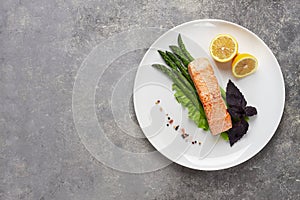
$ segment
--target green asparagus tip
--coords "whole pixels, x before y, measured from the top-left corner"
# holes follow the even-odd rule
[[[181,34],[179,32],[178,37],[179,38],[181,39]]]

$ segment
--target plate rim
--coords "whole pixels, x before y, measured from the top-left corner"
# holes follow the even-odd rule
[[[180,165],[191,169],[203,171],[213,171],[222,170],[234,167],[239,165],[247,161],[256,156],[259,152],[263,150],[267,144],[268,144],[275,134],[281,122],[285,106],[285,94],[286,96],[285,88],[285,84],[283,74],[279,63],[277,59],[270,48],[266,44],[263,40],[254,33],[248,29],[240,25],[233,22],[228,21],[221,19],[211,19],[207,18],[205,19],[199,19],[185,22],[174,27],[168,30],[160,36],[150,45],[148,50],[147,50],[139,64],[140,65],[145,60],[148,53],[152,45],[156,43],[167,34],[171,31],[180,27],[195,23],[199,23],[216,22],[233,25],[249,33],[262,43],[263,45],[271,55],[271,56],[276,62],[279,69],[280,75],[280,80],[282,84],[282,88],[283,96],[281,104],[282,105],[279,116],[275,124],[277,125],[271,130],[272,134],[270,134],[261,147],[256,150],[251,154],[242,158],[236,162],[231,163],[220,167],[199,167],[197,168],[193,166],[188,166],[180,162],[180,160],[172,160],[164,154],[158,150],[151,140],[145,135],[147,139],[156,150],[162,155],[173,162]],[[135,90],[137,82],[136,79],[139,70],[138,66],[134,82],[133,93],[133,100],[134,108],[137,120],[139,124],[140,124],[138,115],[136,111],[136,99]]]

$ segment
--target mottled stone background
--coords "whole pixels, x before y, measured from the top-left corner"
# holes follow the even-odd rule
[[[238,1],[216,0],[134,1],[104,0],[98,1],[76,0],[0,0],[0,183],[0,200],[21,199],[36,199],[40,200],[57,199],[105,199],[261,199],[300,199],[300,147],[299,143],[300,139],[299,57],[299,25],[300,9],[298,0],[244,0]],[[175,164],[154,172],[143,174],[132,174],[120,172],[107,167],[93,158],[81,143],[75,128],[72,116],[72,90],[76,74],[82,62],[93,48],[102,41],[120,32],[138,28],[157,27],[169,29],[184,22],[203,18],[216,18],[231,21],[246,27],[262,38],[275,54],[281,66],[286,85],[286,102],[283,117],[279,127],[271,141],[260,153],[250,160],[238,166],[225,170],[213,172],[194,171]],[[116,135],[117,129],[108,119],[112,116],[97,103],[99,120],[106,120],[106,128],[113,133],[109,137],[118,146],[135,151],[137,147],[144,147],[143,151],[154,150],[146,139],[119,139],[126,136]],[[121,64],[130,66],[139,62],[146,50],[138,50],[129,53],[112,63],[112,69]],[[99,92],[96,95],[99,102],[101,96]],[[114,74],[108,70],[107,74]],[[130,110],[133,116],[135,111]]]

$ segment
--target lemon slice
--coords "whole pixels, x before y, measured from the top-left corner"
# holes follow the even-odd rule
[[[232,63],[232,72],[235,77],[241,78],[249,75],[253,73],[257,70],[258,64],[258,62],[256,58],[252,55],[245,53],[241,53],[243,54],[238,54],[234,59]]]
[[[222,63],[227,62],[233,59],[236,55],[238,51],[238,44],[235,38],[232,36],[228,34],[219,34],[213,39],[210,45],[210,53],[213,58],[217,61]]]

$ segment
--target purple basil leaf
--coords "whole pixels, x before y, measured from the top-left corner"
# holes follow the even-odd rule
[[[248,122],[244,119],[241,119],[240,121],[233,123],[233,127],[232,128],[228,130],[228,135],[230,143],[230,147],[231,146],[236,142],[242,138],[244,134],[246,134],[247,131],[249,126]]]
[[[227,84],[226,91],[226,101],[229,107],[232,106],[238,106],[244,108],[247,104],[247,103],[243,95],[239,90],[233,83],[230,79]]]
[[[236,95],[232,94],[226,94],[226,101],[229,107],[233,106],[237,106],[242,107],[241,105],[242,105],[241,99]]]
[[[231,117],[236,120],[243,118],[246,114],[244,109],[241,107],[233,106],[231,107],[230,107],[227,109]]]
[[[247,115],[249,117],[257,114],[257,111],[255,107],[250,106],[246,106],[244,110],[245,110],[246,117]]]

